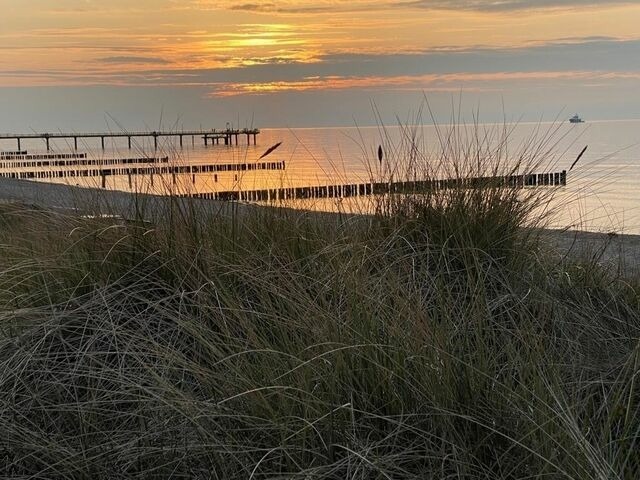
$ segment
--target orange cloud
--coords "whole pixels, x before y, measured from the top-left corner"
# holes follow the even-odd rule
[[[595,6],[596,1],[586,0],[591,9],[565,9],[560,12],[540,9],[523,14],[519,7],[537,3],[533,0],[507,0],[496,2],[468,0],[241,0],[235,3],[224,0],[139,0],[133,4],[128,0],[101,2],[77,0],[38,0],[39,8],[35,9],[26,2],[18,2],[5,12],[0,33],[0,84],[16,86],[50,84],[54,85],[121,84],[127,75],[150,85],[176,71],[207,72],[214,69],[280,64],[323,64],[328,57],[344,54],[368,55],[379,54],[400,56],[420,52],[453,52],[476,49],[519,48],[550,43],[568,35],[578,38],[596,37],[637,38],[640,19],[640,4],[620,6],[618,1],[602,1],[602,6]],[[300,78],[307,75],[348,75],[352,73],[337,68],[331,71],[322,70],[292,74],[284,73],[279,84],[253,83],[228,88],[230,92],[273,91],[319,88]],[[362,65],[352,75],[369,78],[361,81],[365,89],[376,75],[391,77],[403,72],[399,69],[370,69]],[[356,85],[357,80],[334,80],[321,88],[355,88],[337,86],[344,84]],[[501,64],[498,68],[487,64],[487,70],[516,70],[524,67]],[[538,5],[557,6],[562,0],[539,0]],[[147,73],[162,66],[161,74]],[[583,0],[566,0],[574,6]],[[629,56],[629,68],[633,69],[633,56]],[[437,5],[443,10],[424,10]],[[556,63],[550,68],[563,68]]]
[[[287,92],[297,92],[331,90],[364,89],[376,89],[428,91],[457,91],[464,86],[465,90],[497,90],[502,82],[543,81],[557,81],[562,80],[590,82],[612,80],[640,80],[640,72],[618,72],[555,71],[551,72],[512,72],[436,74],[413,76],[323,77],[311,77],[296,81],[284,81],[257,83],[231,83],[216,85],[216,89],[209,94],[210,97],[226,97],[242,95],[260,95]]]

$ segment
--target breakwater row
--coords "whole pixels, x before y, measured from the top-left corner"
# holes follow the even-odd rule
[[[82,157],[74,159],[54,160],[49,159],[33,160],[15,160],[3,161],[0,157],[0,169],[27,168],[39,168],[58,167],[81,166],[95,166],[118,165],[141,164],[149,164],[168,163],[170,158],[166,157],[121,158],[89,159]]]
[[[555,187],[566,186],[568,173],[564,170],[560,172],[546,173],[533,173],[527,174],[490,177],[478,177],[387,182],[377,182],[299,187],[293,187],[269,189],[223,191],[187,194],[186,196],[197,198],[231,201],[255,201],[260,202],[276,200],[302,199],[340,198],[386,194],[419,194],[434,190],[448,189],[497,188],[516,188]]]
[[[91,169],[66,169],[58,170],[46,169],[0,172],[0,177],[4,178],[25,179],[39,179],[81,177],[103,177],[117,175],[127,176],[138,175],[192,174],[226,172],[235,172],[265,170],[285,170],[285,161],[278,162],[241,163],[219,164],[187,165],[148,166],[142,167],[103,168]]]

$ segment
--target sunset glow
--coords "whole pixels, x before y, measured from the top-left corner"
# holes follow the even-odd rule
[[[508,0],[501,2],[470,0],[402,1],[392,0],[306,0],[239,2],[204,0],[156,0],[99,2],[90,0],[38,0],[33,2],[0,1],[6,13],[0,20],[0,88],[53,87],[144,87],[193,89],[190,94],[206,101],[222,98],[356,90],[378,97],[397,92],[513,92],[539,81],[538,87],[559,86],[571,79],[583,89],[625,87],[631,79],[637,79],[638,65],[633,54],[640,53],[640,4],[627,1],[546,1]]]

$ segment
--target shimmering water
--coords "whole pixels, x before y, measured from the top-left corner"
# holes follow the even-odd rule
[[[449,144],[450,126],[425,126],[410,129],[394,127],[290,129],[263,129],[258,138],[258,145],[246,145],[242,137],[238,146],[211,145],[205,147],[201,138],[185,137],[182,149],[175,140],[162,139],[156,152],[151,141],[135,140],[133,149],[129,151],[126,139],[108,139],[105,151],[101,149],[99,139],[91,139],[79,145],[78,152],[86,152],[93,159],[139,156],[169,156],[171,161],[179,164],[248,163],[257,161],[267,148],[282,141],[280,146],[264,160],[286,162],[286,170],[279,171],[225,172],[178,176],[174,184],[173,178],[155,178],[152,185],[148,177],[133,177],[131,187],[127,176],[106,177],[106,188],[126,190],[133,189],[158,193],[177,192],[207,192],[364,182],[387,179],[393,174],[397,180],[407,176],[407,159],[413,155],[416,165],[434,170],[430,162],[439,162],[443,145]],[[514,162],[522,152],[536,152],[543,161],[536,172],[555,172],[568,169],[584,146],[588,146],[587,151],[568,176],[568,185],[559,192],[554,204],[560,213],[556,221],[557,225],[597,231],[623,231],[627,233],[640,233],[640,121],[608,121],[579,124],[520,124],[516,126],[458,126],[455,137],[462,142],[453,150],[462,151],[465,144],[478,139],[496,149],[501,144],[503,156]],[[44,142],[23,140],[22,148],[32,153],[46,153]],[[100,178],[70,178],[57,181],[88,186],[100,186]],[[53,152],[73,152],[73,143],[59,140],[51,143]],[[315,202],[312,208],[331,210],[337,208],[335,198]],[[16,145],[9,141],[1,141],[0,150],[16,150]],[[383,145],[384,159],[382,163],[377,162],[378,145]]]

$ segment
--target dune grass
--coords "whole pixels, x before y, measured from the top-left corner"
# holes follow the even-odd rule
[[[633,479],[640,468],[639,440],[640,292],[637,282],[613,275],[599,265],[560,257],[542,242],[537,227],[545,226],[548,195],[490,184],[472,189],[453,189],[379,199],[375,215],[316,214],[277,207],[251,210],[230,217],[205,214],[190,202],[176,203],[170,214],[150,221],[84,218],[23,206],[3,206],[0,216],[0,467],[7,478],[252,478],[349,479],[500,478]],[[439,157],[458,176],[502,171],[506,155],[454,132],[442,141]],[[546,147],[538,145],[518,168],[530,168],[546,157]]]

